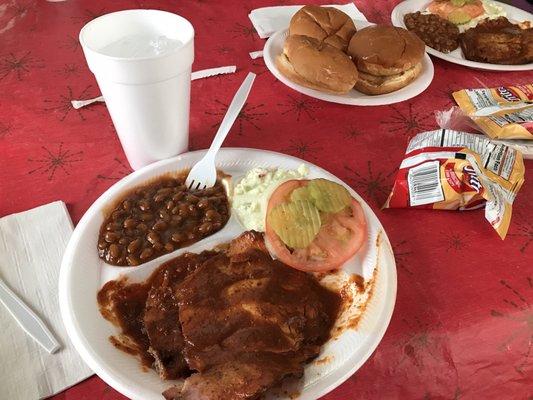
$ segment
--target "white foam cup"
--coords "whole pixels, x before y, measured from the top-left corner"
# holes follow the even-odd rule
[[[80,32],[80,40],[89,68],[95,76],[131,167],[136,170],[155,161],[167,158],[188,150],[188,141],[191,69],[194,57],[194,30],[190,22],[178,15],[160,10],[125,10],[104,15],[87,23]],[[141,35],[167,38],[180,41],[182,45],[159,54],[146,57],[128,57],[112,56],[102,53],[103,48],[125,37],[133,35]]]

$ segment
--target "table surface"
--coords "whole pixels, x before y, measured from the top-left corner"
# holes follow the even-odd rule
[[[533,383],[533,213],[532,209],[533,185],[526,183],[516,199],[508,238],[502,242],[484,218],[483,211],[457,212],[411,210],[379,210],[388,194],[410,135],[437,127],[433,112],[453,106],[451,92],[462,88],[532,83],[533,72],[504,73],[473,70],[434,59],[435,77],[430,87],[416,98],[396,105],[366,108],[330,104],[305,97],[279,83],[267,70],[262,59],[251,60],[248,53],[262,48],[264,41],[258,38],[247,16],[251,9],[266,5],[297,4],[301,1],[210,1],[116,0],[112,2],[82,0],[59,2],[28,0],[0,0],[0,217],[56,200],[65,201],[75,223],[92,202],[111,185],[131,172],[104,104],[100,104],[78,110],[72,108],[69,100],[96,97],[100,91],[87,67],[77,37],[80,28],[91,19],[105,13],[128,8],[159,8],[177,13],[192,21],[196,31],[196,59],[192,70],[237,64],[237,74],[193,81],[190,128],[190,149],[207,148],[232,96],[248,71],[258,74],[251,95],[224,145],[274,150],[300,157],[323,167],[349,183],[372,206],[392,241],[398,269],[398,296],[392,321],[379,347],[361,369],[324,399],[531,399]],[[114,400],[125,398],[95,376],[56,396],[55,400],[107,399]],[[355,3],[371,22],[390,22],[389,15],[397,0],[359,1]],[[533,162],[527,161],[526,175],[533,173]]]

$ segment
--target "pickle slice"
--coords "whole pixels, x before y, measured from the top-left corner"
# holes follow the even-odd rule
[[[310,201],[304,200],[298,200],[286,203],[282,203],[276,206],[269,212],[268,221],[274,231],[287,246],[293,248],[305,248],[312,242],[320,230],[321,222],[319,211]]]
[[[291,201],[308,201],[312,199],[310,194],[306,186],[302,187],[300,187],[292,191],[292,192],[290,196]]]
[[[308,184],[307,188],[312,198],[313,202],[320,211],[336,213],[350,205],[351,201],[351,196],[345,187],[334,182],[324,179],[314,179]]]
[[[454,24],[459,25],[467,23],[471,21],[471,18],[469,14],[468,15],[465,11],[458,9],[456,9],[451,12],[448,15],[447,19]]]
[[[466,0],[451,0],[451,4],[456,7],[461,7],[465,5],[466,4]]]

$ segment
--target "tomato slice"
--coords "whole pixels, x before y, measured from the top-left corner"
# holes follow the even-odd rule
[[[300,270],[317,272],[338,269],[363,246],[367,238],[367,223],[361,205],[353,198],[350,206],[340,212],[326,214],[319,232],[311,244],[304,249],[290,249],[285,245],[274,231],[269,223],[268,217],[270,209],[283,202],[289,201],[291,192],[295,189],[307,185],[308,180],[291,180],[282,184],[272,193],[267,207],[266,230],[266,237],[268,245],[274,256],[287,265]]]

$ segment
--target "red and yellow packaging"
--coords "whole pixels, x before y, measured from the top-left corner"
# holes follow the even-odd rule
[[[485,216],[503,240],[506,236],[511,218],[513,201],[524,181],[524,165],[521,153],[503,144],[495,143],[480,135],[443,129],[417,134],[409,143],[405,157],[400,166],[393,188],[384,208],[415,208],[445,210],[469,210],[485,207]]]
[[[488,136],[492,139],[520,139],[533,140],[533,84],[492,88],[470,89],[461,90],[453,93],[454,99],[463,112]]]

